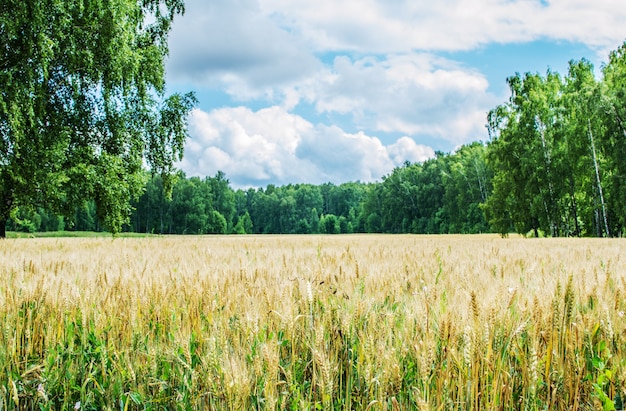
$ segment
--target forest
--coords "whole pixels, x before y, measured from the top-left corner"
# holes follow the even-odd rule
[[[450,153],[437,152],[435,157],[422,163],[406,163],[374,183],[357,182],[313,184],[269,185],[263,188],[233,189],[225,173],[203,178],[177,173],[172,184],[164,182],[158,174],[144,173],[145,188],[141,196],[132,200],[132,210],[122,231],[161,234],[177,234],[370,233],[467,233],[496,232],[504,236],[513,232],[531,236],[623,236],[626,226],[626,48],[625,44],[611,53],[599,76],[588,60],[571,61],[565,76],[556,72],[516,74],[507,79],[510,92],[509,100],[487,113],[488,141],[464,145]],[[96,202],[89,201],[64,216],[40,207],[19,207],[6,226],[9,230],[30,232],[67,230],[98,231],[106,229],[99,222]]]
[[[486,147],[479,142],[462,147],[453,154],[437,153],[436,157],[423,163],[404,164],[377,183],[350,182],[337,185],[329,183],[320,185],[304,184],[293,184],[282,186],[269,185],[265,188],[233,189],[224,173],[218,172],[215,176],[203,178],[186,176],[183,172],[177,173],[169,199],[165,192],[161,176],[145,174],[147,181],[143,195],[132,203],[133,211],[123,231],[162,234],[279,234],[303,234],[320,233],[331,234],[365,232],[404,233],[444,233],[453,232],[474,233],[489,231],[481,206],[487,198],[492,178],[485,162]],[[30,212],[21,210],[9,227],[17,231],[56,231],[60,230],[99,231],[103,229],[97,218],[97,211],[94,202],[87,202],[84,207],[77,209],[73,216],[64,218],[41,208]]]

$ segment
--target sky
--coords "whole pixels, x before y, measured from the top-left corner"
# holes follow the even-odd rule
[[[595,64],[598,74],[610,51],[616,49],[626,41],[626,8],[621,0],[187,0],[185,15],[175,20],[170,37],[170,55],[166,66],[168,92],[194,91],[200,102],[189,116],[189,135],[183,160],[176,165],[189,176],[212,176],[221,170],[235,188],[262,187],[273,184],[377,181],[405,162],[422,162],[435,155],[435,151],[452,152],[465,143],[489,140],[485,125],[487,111],[508,100],[507,77],[518,73],[555,71],[566,75],[569,60],[586,58]]]

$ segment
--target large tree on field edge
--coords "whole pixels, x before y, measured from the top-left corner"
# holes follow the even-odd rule
[[[184,142],[187,136],[187,116],[196,101],[192,93],[166,96],[164,63],[168,53],[167,39],[174,17],[184,12],[183,0],[6,0],[0,10],[0,237],[5,237],[7,221],[18,207],[42,206],[68,216],[88,200],[95,200],[99,220],[114,233],[120,231],[130,212],[130,199],[139,195],[144,185],[144,164],[167,179],[173,170],[173,163],[182,157]]]

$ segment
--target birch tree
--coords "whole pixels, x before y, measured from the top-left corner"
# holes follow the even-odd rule
[[[90,198],[96,202],[98,218],[112,231],[119,231],[131,212],[130,200],[140,193],[144,184],[142,168],[146,164],[166,178],[172,172],[174,161],[181,158],[187,133],[186,115],[196,101],[192,94],[166,96],[164,62],[168,53],[167,39],[174,17],[185,12],[182,0],[6,0],[0,10],[0,238],[5,236],[6,222],[18,207],[42,206],[68,215]]]

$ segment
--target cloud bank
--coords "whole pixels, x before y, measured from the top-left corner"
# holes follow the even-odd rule
[[[353,50],[363,52],[406,52],[412,50],[447,51],[467,50],[493,42],[500,43],[525,42],[543,38],[584,43],[595,48],[602,48],[623,41],[624,35],[622,23],[626,20],[626,10],[620,0],[441,0],[346,0],[339,2],[331,0],[306,0],[295,2],[288,0],[259,0],[260,7],[264,14],[280,22],[291,31],[296,32],[318,50]]]
[[[434,156],[433,150],[405,136],[386,146],[376,137],[367,135],[362,132],[351,134],[336,126],[314,125],[297,115],[288,112],[277,105],[254,112],[246,107],[224,108],[207,112],[197,109],[191,113],[189,125],[192,138],[186,143],[184,160],[178,165],[190,175],[213,175],[219,170],[223,171],[236,187],[262,186],[269,183],[282,184],[293,182],[307,182],[319,184],[325,182],[338,183],[355,180],[366,182],[377,180],[406,161],[421,162]]]
[[[191,137],[181,167],[190,175],[206,175],[222,169],[236,185],[261,185],[271,183],[370,180],[378,178],[403,161],[420,161],[432,155],[432,147],[446,152],[471,141],[486,139],[486,111],[505,100],[504,89],[495,95],[489,79],[475,67],[455,59],[455,53],[466,53],[496,44],[506,45],[537,41],[580,44],[602,55],[625,41],[626,11],[620,0],[371,0],[242,0],[222,1],[186,0],[186,15],[175,22],[171,36],[167,83],[226,96],[212,106],[201,105],[190,117]]]

